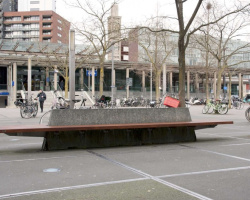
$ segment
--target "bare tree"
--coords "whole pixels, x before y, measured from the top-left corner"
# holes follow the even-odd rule
[[[213,56],[217,63],[217,81],[215,98],[219,99],[221,91],[221,83],[222,75],[226,68],[238,65],[243,62],[248,62],[247,60],[243,61],[243,59],[235,59],[239,56],[236,55],[242,55],[243,51],[249,51],[250,43],[246,42],[242,42],[236,39],[243,34],[242,30],[247,26],[249,26],[249,21],[239,12],[234,14],[230,15],[211,25],[210,26],[210,30],[209,35],[206,30],[201,30],[205,33],[205,37],[197,37],[196,41],[207,51]],[[221,12],[221,8],[214,5],[212,15],[213,19],[221,18],[225,14]],[[209,36],[209,42],[207,39]]]
[[[153,77],[155,87],[156,95],[156,99],[157,101],[160,97],[160,84],[162,69],[163,64],[165,64],[170,54],[174,48],[173,42],[170,39],[169,33],[165,32],[152,32],[147,29],[140,29],[140,33],[139,35],[140,39],[138,41],[139,46],[143,49],[144,53],[141,54],[141,59],[144,61],[151,63],[151,64],[153,71]]]
[[[54,69],[54,67],[56,64],[58,73],[64,78],[65,82],[64,81],[65,94],[65,98],[68,98],[68,94],[69,74],[69,49],[68,45],[62,44],[58,45],[50,46],[50,49],[48,45],[40,45],[40,52],[44,55],[41,57],[32,58],[39,62],[40,61],[46,61],[47,63],[47,67]],[[85,64],[89,63],[94,57],[94,52],[89,45],[85,47],[80,49],[81,50],[76,50],[76,61],[75,59],[76,65],[76,70],[81,67]]]
[[[238,5],[232,6],[232,9],[227,11],[225,14],[209,22],[204,23],[196,25],[193,27],[191,27],[202,4],[205,0],[198,0],[195,7],[194,11],[193,11],[191,16],[187,22],[188,23],[185,23],[184,18],[184,4],[189,0],[175,0],[179,30],[177,31],[170,29],[155,30],[154,28],[148,27],[141,27],[143,28],[147,28],[151,31],[153,32],[166,31],[173,33],[177,33],[179,37],[178,38],[178,49],[179,53],[178,57],[179,69],[179,92],[180,106],[183,107],[185,106],[185,73],[186,67],[185,58],[186,50],[188,46],[190,39],[191,36],[198,31],[204,27],[206,27],[211,24],[215,24],[220,21],[226,17],[236,13],[243,12],[249,12],[249,9],[250,3],[248,3],[244,5],[239,1],[238,0]]]
[[[118,16],[111,17],[109,18],[111,11],[113,6],[116,6],[117,1],[109,0],[85,0],[83,1],[75,0],[75,3],[70,5],[82,10],[87,16],[85,20],[80,24],[75,24],[74,27],[80,36],[82,36],[84,43],[88,43],[92,45],[99,59],[100,71],[100,78],[99,87],[100,95],[104,94],[103,93],[104,73],[104,64],[106,56],[113,45],[118,46],[120,45],[115,45],[123,40],[121,32],[121,25],[120,20]],[[114,58],[117,60],[120,58]]]

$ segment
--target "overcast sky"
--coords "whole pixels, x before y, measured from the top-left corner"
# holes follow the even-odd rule
[[[158,16],[167,16],[176,17],[176,10],[174,0],[120,0],[119,7],[119,14],[122,18],[122,25],[129,27],[132,27],[136,25],[140,25],[148,19],[153,16],[157,16],[157,9],[158,11]],[[78,22],[82,22],[81,17],[83,12],[81,9],[77,9],[67,5],[67,3],[75,0],[57,0],[57,5],[56,9],[57,13],[69,21],[73,23]],[[198,0],[189,0],[184,3],[184,15],[187,22],[194,10]],[[237,0],[204,0],[204,5],[206,5],[206,2],[210,2],[214,1],[221,4],[225,3],[227,7],[231,8],[231,4]],[[250,0],[238,0],[245,4],[250,2]],[[166,23],[170,23],[168,19],[165,19]],[[80,1],[84,2],[86,0],[80,0]],[[90,0],[90,2],[94,2],[94,0]],[[177,25],[176,21],[172,21]],[[250,28],[246,29],[250,31]],[[202,9],[201,7],[200,13]]]
[[[176,14],[175,5],[173,0],[120,0],[119,7],[119,14],[122,18],[122,22],[124,25],[139,24],[152,16],[156,16],[157,14],[157,6],[158,8],[158,15],[161,16],[171,15],[172,16],[176,16]],[[72,22],[76,22],[81,14],[79,9],[75,9],[72,7],[68,6],[65,2],[65,0],[57,0],[57,13],[66,19]],[[185,4],[185,8],[184,12],[188,15],[192,9],[192,5],[198,0],[190,0],[186,3]],[[68,3],[71,0],[67,0]]]

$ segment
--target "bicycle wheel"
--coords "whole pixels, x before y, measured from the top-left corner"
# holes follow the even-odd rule
[[[240,102],[236,101],[233,102],[233,106],[235,109],[239,109],[240,105]]]
[[[22,118],[28,119],[32,117],[34,108],[31,106],[25,106],[20,108],[20,113]]]
[[[210,107],[209,105],[205,105],[202,110],[203,115],[204,114],[207,114]]]
[[[38,112],[38,104],[34,104],[33,107],[33,113],[32,117],[34,117],[35,118]]]
[[[50,117],[51,111],[53,110],[48,110],[50,111],[45,112],[40,119],[39,124],[48,125]]]
[[[245,112],[245,116],[248,121],[250,122],[250,107],[248,107]]]
[[[209,114],[210,114],[214,112],[214,108],[213,104],[212,105],[208,105],[209,107],[209,108],[207,112]]]
[[[239,102],[240,105],[239,109],[243,109],[244,107],[244,103],[243,102]]]
[[[228,111],[228,106],[225,104],[221,104],[218,109],[218,112],[221,114],[226,114]]]

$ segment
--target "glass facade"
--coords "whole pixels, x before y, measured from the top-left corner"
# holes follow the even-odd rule
[[[49,73],[49,78],[46,79],[46,69],[42,67],[32,67],[32,71],[31,75],[32,79],[32,85],[31,90],[33,91],[37,91],[41,89],[44,90],[46,90],[45,85],[46,87],[46,80],[49,84],[49,89],[47,90],[53,89],[54,73],[54,71],[50,70]],[[17,90],[21,90],[23,89],[27,90],[28,72],[28,67],[26,66],[18,66],[17,71]],[[59,78],[58,79],[59,81]]]
[[[7,68],[5,67],[0,67],[0,90],[7,90]]]

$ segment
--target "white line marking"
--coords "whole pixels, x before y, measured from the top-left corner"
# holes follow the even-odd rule
[[[144,176],[146,178],[148,178],[155,181],[159,183],[161,183],[167,186],[182,192],[194,197],[195,197],[202,200],[212,200],[209,198],[204,196],[189,190],[176,185],[169,182],[165,181],[146,173],[129,166],[114,160],[97,153],[92,151],[88,151],[88,152],[93,154],[106,160],[115,164],[131,171],[137,174]]]
[[[211,135],[225,138],[230,138],[234,139],[245,140],[249,141],[250,139],[241,138],[232,136],[228,136],[220,135],[209,133],[201,133],[204,134]]]
[[[246,167],[229,168],[222,169],[212,170],[203,171],[195,172],[184,173],[178,174],[165,175],[161,176],[156,176],[159,178],[163,178],[176,177],[181,176],[196,175],[205,174],[212,173],[223,172],[234,171],[243,170],[250,169],[250,166],[246,166]]]
[[[157,178],[154,178],[152,179],[167,186],[175,189],[182,192],[194,197],[195,197],[201,200],[212,200],[212,199],[199,194],[189,190],[176,185],[171,183]]]
[[[4,195],[0,195],[0,199],[14,198],[22,196],[33,195],[46,193],[55,192],[63,191],[67,190],[80,189],[91,187],[95,187],[99,186],[115,184],[120,183],[132,182],[137,181],[146,180],[149,178],[139,178],[137,179],[133,179],[123,180],[107,182],[98,183],[82,185],[73,186],[65,187],[56,188],[40,190],[31,191],[18,193],[8,194]]]
[[[0,161],[0,163],[4,163],[19,162],[31,161],[46,160],[54,159],[69,158],[77,158],[77,156],[66,156],[62,157],[55,157],[45,158],[31,159],[16,160],[12,160]]]
[[[240,144],[234,144],[222,145],[219,146],[237,146],[246,145],[250,145],[250,143],[242,143]]]
[[[250,159],[240,157],[227,154],[216,152],[208,150],[200,149],[202,151],[211,153],[224,156],[237,159],[247,161],[248,161],[249,163]]]

